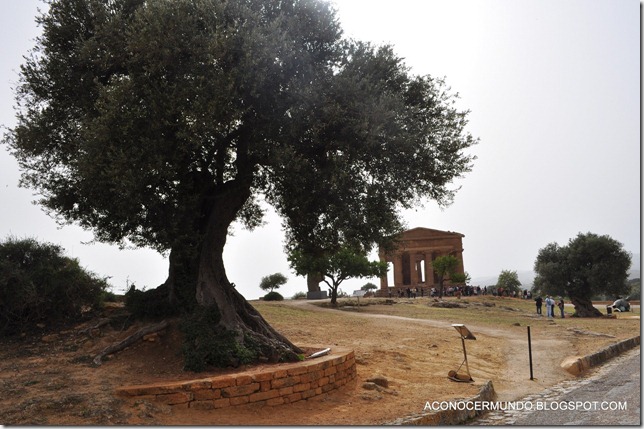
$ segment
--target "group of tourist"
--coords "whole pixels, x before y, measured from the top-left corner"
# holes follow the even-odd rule
[[[484,295],[488,292],[486,287],[485,290],[478,286],[450,286],[445,288],[444,292],[444,296],[471,296]],[[398,298],[415,298],[418,296],[424,297],[426,293],[425,288],[407,288],[406,289],[396,288],[396,293]],[[429,297],[435,297],[439,295],[438,290],[433,287],[429,289]],[[392,297],[391,287],[389,293],[389,297]]]
[[[555,304],[560,310],[561,318],[565,318],[564,309],[564,300],[560,297],[558,302],[549,296],[551,295],[546,295],[546,298],[544,302],[541,296],[536,296],[535,301],[537,314],[542,314],[542,306],[545,301],[546,308],[547,313],[547,317],[551,317],[554,318],[554,310]]]

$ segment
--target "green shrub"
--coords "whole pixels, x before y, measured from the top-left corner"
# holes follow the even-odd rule
[[[305,292],[301,292],[301,291],[293,295],[292,299],[294,300],[305,299],[306,299],[307,295]]]
[[[220,367],[236,366],[253,362],[258,357],[251,344],[241,344],[237,341],[235,332],[220,329],[216,327],[220,319],[220,314],[217,308],[213,307],[197,307],[191,315],[184,317],[181,329],[184,335],[183,353],[184,357],[184,368],[189,371],[200,372],[206,370],[209,366]]]
[[[100,307],[107,285],[106,280],[96,276],[80,267],[78,260],[63,256],[63,250],[60,246],[49,243],[40,243],[34,239],[21,239],[9,238],[0,245],[0,335],[9,335],[33,329],[41,322],[50,325],[78,320],[84,312]]]
[[[277,292],[273,291],[266,294],[263,299],[266,301],[280,301],[284,300],[283,296]]]
[[[118,296],[112,292],[110,291],[103,291],[102,296],[102,301],[105,302],[118,302],[119,300]]]

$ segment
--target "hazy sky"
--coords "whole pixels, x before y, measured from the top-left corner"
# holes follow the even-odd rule
[[[581,231],[610,235],[632,253],[640,253],[640,161],[640,3],[634,0],[335,0],[346,36],[378,43],[391,43],[414,73],[443,77],[460,97],[458,107],[471,111],[468,131],[481,140],[470,152],[477,156],[473,171],[454,186],[461,186],[453,205],[441,211],[432,201],[419,210],[404,213],[408,226],[457,231],[464,234],[464,268],[473,278],[498,275],[501,270],[531,270],[539,249],[552,242],[565,244]],[[116,292],[125,290],[127,282],[150,288],[164,282],[167,272],[167,260],[150,250],[122,250],[102,244],[88,244],[93,234],[73,226],[60,227],[32,202],[34,191],[18,188],[19,173],[16,161],[0,145],[0,240],[8,236],[29,237],[62,245],[70,256],[78,258],[84,267],[102,276],[108,276]],[[283,250],[283,235],[279,218],[272,213],[265,226],[250,233],[237,226],[223,253],[229,278],[246,298],[255,299],[262,294],[258,286],[262,276],[282,271],[290,280],[280,291],[286,298],[306,289],[305,279],[290,272]],[[40,30],[34,25],[38,0],[0,0],[0,125],[14,126],[13,91],[21,62]],[[362,279],[345,282],[340,288],[350,293],[369,280]]]

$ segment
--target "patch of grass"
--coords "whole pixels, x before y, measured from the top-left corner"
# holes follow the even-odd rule
[[[337,314],[325,312],[317,312],[305,307],[301,308],[286,304],[277,302],[253,301],[252,304],[271,325],[277,326],[287,324],[296,326],[304,323],[308,325],[313,325],[322,324],[329,320],[341,320],[344,316],[340,313]]]
[[[640,309],[635,309],[631,312],[617,313],[617,319],[599,318],[572,318],[573,307],[566,307],[566,318],[562,319],[558,316],[553,319],[545,318],[545,305],[543,309],[544,316],[536,315],[536,308],[533,300],[528,300],[500,297],[484,297],[465,297],[460,299],[449,297],[443,300],[457,302],[466,306],[462,308],[446,308],[432,307],[433,298],[395,299],[396,305],[382,305],[378,303],[360,308],[361,312],[431,320],[439,320],[451,323],[475,324],[501,328],[519,325],[524,326],[544,326],[554,323],[561,327],[572,327],[593,332],[615,335],[619,338],[631,337],[639,333],[639,319],[631,317],[640,316]],[[556,314],[559,314],[558,308]]]

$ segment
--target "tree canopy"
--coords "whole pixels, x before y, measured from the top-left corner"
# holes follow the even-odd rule
[[[513,291],[520,292],[521,283],[518,277],[517,271],[506,270],[502,270],[497,280],[496,287],[501,288],[506,291]]]
[[[534,288],[544,293],[568,296],[575,307],[576,314],[581,317],[600,316],[600,311],[593,307],[591,299],[593,295],[605,293],[616,297],[628,292],[629,288],[627,281],[631,260],[630,254],[623,249],[623,245],[607,235],[600,236],[592,233],[580,234],[565,246],[561,246],[556,243],[551,243],[539,250],[534,269],[537,275],[534,281]]]
[[[286,276],[280,273],[275,273],[270,275],[262,277],[259,287],[263,290],[268,291],[272,291],[276,289],[285,284],[286,284],[287,280]]]
[[[376,261],[369,261],[363,251],[353,249],[348,247],[344,247],[339,250],[330,254],[320,255],[313,255],[309,253],[297,251],[293,251],[289,256],[289,262],[298,275],[305,275],[312,272],[320,273],[323,277],[322,281],[326,283],[330,290],[331,294],[331,305],[337,304],[338,289],[341,283],[349,278],[378,277],[386,274],[387,270],[387,263]]]
[[[360,289],[368,292],[372,290],[375,290],[379,288],[373,283],[369,282],[365,284],[360,288]]]
[[[412,74],[390,46],[378,47],[344,38],[331,4],[316,0],[265,1],[261,0],[52,0],[48,12],[38,19],[44,31],[22,68],[16,107],[18,123],[4,138],[23,170],[22,184],[39,191],[41,204],[62,222],[76,223],[93,231],[98,241],[153,248],[170,254],[168,278],[164,285],[170,302],[189,311],[195,305],[213,309],[218,327],[278,352],[268,354],[296,359],[296,347],[272,329],[232,286],[226,275],[222,254],[230,224],[237,220],[252,228],[261,221],[260,197],[274,206],[284,220],[287,248],[313,254],[336,251],[345,245],[369,249],[381,239],[401,230],[400,210],[429,198],[448,205],[457,191],[449,185],[471,169],[474,157],[465,152],[477,141],[465,130],[468,112],[455,109],[455,97],[442,80]]]
[[[438,257],[432,261],[432,268],[438,278],[439,282],[439,298],[443,298],[444,281],[446,277],[450,277],[454,273],[455,273],[459,265],[459,260],[452,255],[443,255]]]

